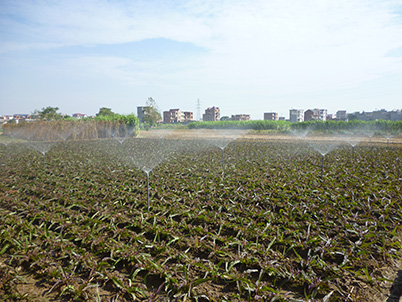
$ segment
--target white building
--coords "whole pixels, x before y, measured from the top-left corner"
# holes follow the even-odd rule
[[[303,122],[304,120],[304,110],[302,109],[291,109],[289,112],[289,118],[290,122]]]

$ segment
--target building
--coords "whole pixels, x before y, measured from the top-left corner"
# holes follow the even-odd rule
[[[148,106],[138,106],[137,109],[137,116],[139,120],[140,123],[144,123],[145,114],[146,112],[146,108],[150,107]]]
[[[327,109],[319,109],[319,120],[322,121],[326,121],[327,117],[328,114]]]
[[[320,109],[317,108],[313,109],[309,109],[304,112],[304,121],[326,121],[327,119],[327,109]]]
[[[163,123],[179,123],[183,121],[184,119],[184,113],[179,109],[171,109],[168,111],[164,111],[163,114]]]
[[[182,123],[189,122],[193,120],[193,112],[184,112],[179,109],[171,109],[168,111],[164,111],[163,114],[163,123]]]
[[[16,123],[18,123],[23,121],[27,122],[31,122],[34,121],[34,120],[30,114],[14,114],[12,120]]]
[[[390,120],[393,121],[402,121],[402,110],[394,110],[390,112]]]
[[[30,114],[14,114],[13,117],[16,120],[28,120],[32,118]]]
[[[86,114],[76,113],[72,115],[73,118],[82,119],[80,118],[85,118],[88,116]]]
[[[0,117],[0,122],[1,124],[6,123],[14,119],[14,116],[12,115],[4,115]]]
[[[347,111],[345,110],[338,110],[336,113],[336,120],[342,121],[346,121],[347,119]]]
[[[290,122],[303,122],[304,120],[304,110],[302,109],[291,109],[289,112],[289,118]]]
[[[354,119],[366,121],[383,120],[390,120],[395,121],[402,120],[402,114],[401,110],[398,110],[388,111],[384,109],[380,109],[382,110],[378,110],[371,112],[361,112],[363,113],[357,112],[348,115],[348,119]]]
[[[190,122],[194,120],[193,113],[194,112],[183,112],[184,116],[184,121],[182,122]]]
[[[204,114],[203,115],[203,121],[219,121],[220,119],[220,111],[219,107],[215,107],[214,105],[214,107],[210,107],[206,109]]]
[[[304,121],[315,121],[319,119],[319,110],[317,109],[309,109],[304,112]]]
[[[248,114],[240,114],[236,115],[232,115],[231,118],[232,121],[249,121],[250,119],[250,115]]]
[[[264,120],[278,120],[278,113],[274,112],[266,112],[268,113],[264,113]]]

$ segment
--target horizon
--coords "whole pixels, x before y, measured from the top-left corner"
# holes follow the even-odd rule
[[[145,105],[149,96],[153,98],[161,112],[176,108],[196,114],[198,98],[201,104],[201,116],[207,107],[215,106],[221,108],[221,117],[248,113],[253,120],[263,119],[264,112],[277,112],[279,116],[288,117],[291,108],[307,109],[320,108],[334,114],[339,110],[345,110],[349,113],[385,109],[390,111],[402,108],[402,2],[395,0],[359,0],[331,2],[312,1],[300,3],[293,0],[255,1],[241,0],[172,2],[168,1],[108,1],[104,0],[51,2],[42,0],[33,2],[4,0],[0,4],[0,111],[6,114],[28,114],[48,106],[60,108],[60,112],[70,115],[77,113],[95,115],[101,107],[111,108],[113,112],[123,114],[136,113],[136,107]]]
[[[346,112],[346,114],[361,114],[373,112],[383,112],[381,111],[390,112],[401,112],[402,109],[398,109],[388,110],[383,108],[381,109],[376,109],[373,111],[364,111],[366,110],[351,112]],[[62,116],[73,117],[73,115],[80,114],[84,115],[90,118],[95,117],[98,112],[94,114],[87,114],[84,112],[75,112],[71,114],[61,112],[57,112]],[[23,113],[19,112],[20,113],[4,114],[0,113],[0,117],[3,116],[28,115],[32,115],[36,112],[27,113]],[[321,109],[327,110],[323,108],[314,108],[302,109],[290,108],[289,110],[303,110],[304,114],[307,110]],[[120,114],[124,115],[133,114],[137,117],[137,112],[125,113],[120,113],[111,111],[115,114]],[[334,113],[327,112],[327,116],[335,116],[338,111],[342,111],[344,110],[339,110],[336,112],[332,112]],[[277,112],[266,112],[262,113],[263,115],[263,119],[258,119],[250,118],[250,120],[264,120],[264,113],[278,113]],[[278,114],[278,118],[282,118],[284,117],[287,122],[290,118],[290,113],[287,119],[285,116],[281,116]],[[232,115],[236,115],[238,114],[233,114],[225,116],[220,117],[227,117],[231,118]],[[191,121],[202,121],[202,112],[201,115],[201,120],[196,120],[195,118]],[[162,119],[163,121],[163,112],[160,112]],[[44,106],[41,110],[45,109]],[[183,112],[185,111],[178,108]],[[112,109],[111,107],[106,109]],[[48,106],[51,107],[53,106]],[[173,110],[175,109],[170,109]],[[170,110],[165,110],[168,111]]]

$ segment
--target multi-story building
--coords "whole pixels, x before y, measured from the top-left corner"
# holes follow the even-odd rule
[[[214,107],[210,107],[206,109],[204,114],[203,115],[203,121],[219,121],[220,119],[220,111],[219,107],[215,107],[214,105]]]
[[[384,109],[380,109],[382,110],[378,110],[371,112],[361,112],[363,113],[357,112],[348,115],[349,120],[350,119],[356,119],[365,121],[380,120],[391,120],[395,121],[398,120],[402,120],[402,114],[401,110],[398,110],[388,111]]]
[[[193,112],[184,112],[179,109],[171,109],[168,111],[164,111],[163,114],[163,123],[181,123],[188,122],[193,120]]]
[[[304,121],[314,121],[319,119],[319,109],[309,109],[304,112]]]
[[[163,123],[178,123],[182,122],[184,115],[180,109],[171,109],[168,111],[164,111],[163,114]]]
[[[347,111],[345,110],[338,110],[336,113],[336,120],[342,121],[346,121],[347,119]]]
[[[266,112],[268,113],[264,113],[264,120],[278,120],[278,113],[274,112]]]
[[[137,109],[137,116],[139,120],[140,123],[144,123],[144,119],[146,111],[146,108],[150,107],[148,106],[138,106]]]
[[[193,112],[183,112],[184,116],[184,121],[182,122],[189,122],[194,120],[193,116]]]
[[[327,117],[327,109],[320,109],[317,108],[313,109],[309,109],[304,112],[304,121],[326,121]]]
[[[304,110],[302,109],[291,109],[289,112],[289,118],[290,122],[303,122],[304,120]]]
[[[319,120],[322,121],[326,121],[328,112],[327,113],[327,109],[319,109]]]
[[[231,118],[232,121],[246,121],[250,120],[250,115],[248,114],[240,114],[236,115],[232,115]]]

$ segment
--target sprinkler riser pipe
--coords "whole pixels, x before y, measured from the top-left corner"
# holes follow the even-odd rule
[[[224,170],[224,149],[222,149],[222,170]]]
[[[324,170],[324,163],[325,155],[323,155],[322,158],[322,169],[321,173],[322,171],[321,176],[323,176]]]
[[[149,172],[146,172],[147,178],[147,207],[149,211],[150,206],[149,191]]]

